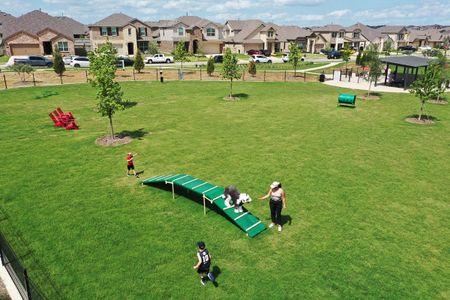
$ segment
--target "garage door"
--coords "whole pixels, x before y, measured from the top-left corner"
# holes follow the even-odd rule
[[[10,44],[9,47],[10,45],[11,54],[14,55],[40,55],[41,53],[39,46],[40,45],[34,44]]]

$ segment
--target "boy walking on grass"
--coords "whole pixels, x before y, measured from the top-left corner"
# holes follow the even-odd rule
[[[126,158],[127,162],[127,176],[130,176],[130,171],[132,171],[134,176],[138,178],[139,178],[139,174],[138,176],[135,170],[134,163],[134,156],[130,151],[127,156]],[[137,155],[136,153],[135,155]]]
[[[198,263],[192,268],[197,269],[197,273],[199,274],[201,280],[201,284],[204,285],[207,283],[207,278],[208,278],[213,282],[215,282],[215,278],[213,274],[210,272],[211,256],[206,248],[205,243],[201,241],[197,243],[198,249],[197,255],[198,261]]]

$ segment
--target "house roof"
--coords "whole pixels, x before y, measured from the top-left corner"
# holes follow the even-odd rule
[[[318,32],[334,32],[345,29],[344,27],[340,25],[331,24],[319,27],[317,27],[313,28],[313,31]]]
[[[98,26],[108,26],[123,27],[136,19],[122,13],[115,13],[111,15],[89,26],[89,27]]]
[[[249,35],[255,31],[259,28],[263,28],[265,25],[263,21],[256,19],[253,19],[249,20],[230,20],[226,22],[231,28],[233,31],[237,31],[234,36],[226,39],[226,41],[238,43],[242,43],[244,40],[248,39]]]
[[[69,17],[65,16],[56,16],[57,19],[64,23],[71,29],[73,34],[85,34],[89,32],[89,30],[87,26]]]
[[[412,56],[393,56],[380,58],[380,61],[391,64],[408,67],[427,67],[432,59],[423,57],[415,56],[410,55]]]
[[[377,29],[382,33],[398,33],[402,31],[402,30],[406,30],[406,27],[404,26],[383,26]]]
[[[277,31],[278,33],[278,38],[280,41],[284,41],[295,40],[299,38],[305,38],[311,34],[311,30],[302,28],[297,26],[279,26]]]
[[[62,21],[55,17],[49,15],[39,10],[34,10],[15,19],[7,23],[4,29],[3,37],[5,40],[10,37],[20,32],[24,32],[36,36],[40,32],[46,29],[49,29],[64,36],[69,39],[73,40],[73,31],[67,23]]]
[[[352,32],[356,30],[360,30],[362,35],[369,41],[373,41],[375,39],[379,37],[381,37],[381,33],[375,29],[369,27],[359,22],[355,24],[346,28],[347,33],[348,32]]]

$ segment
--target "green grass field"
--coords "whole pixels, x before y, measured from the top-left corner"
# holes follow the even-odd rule
[[[96,146],[95,139],[108,133],[108,121],[95,112],[95,90],[85,84],[0,91],[0,150],[4,158],[0,180],[0,205],[10,218],[1,218],[0,225],[12,241],[16,232],[20,232],[31,250],[17,248],[32,278],[49,294],[48,283],[33,258],[37,258],[68,299],[390,299],[450,299],[450,184],[450,112],[448,106],[427,105],[428,112],[439,120],[435,125],[426,127],[405,123],[405,117],[418,112],[419,102],[410,94],[383,94],[380,101],[358,102],[356,109],[336,107],[337,94],[348,91],[314,83],[235,83],[234,92],[242,97],[240,102],[227,102],[222,100],[229,90],[226,82],[131,82],[122,84],[125,97],[136,105],[114,116],[116,132],[129,131],[135,138],[131,144],[111,148]],[[247,208],[266,223],[270,223],[268,202],[258,201],[273,180],[282,181],[287,195],[287,209],[282,211],[287,222],[282,233],[270,229],[251,239],[215,211],[203,216],[202,206],[181,196],[173,200],[169,192],[149,187],[140,187],[138,179],[126,176],[126,153],[130,151],[137,152],[136,163],[138,170],[145,170],[143,178],[165,174],[187,173],[221,186],[233,184],[254,198]],[[219,272],[217,289],[210,283],[203,287],[192,267],[195,262],[195,242],[204,240],[213,256],[213,264]],[[68,131],[53,128],[47,113],[59,106],[75,115],[82,130]],[[57,92],[53,96],[37,99],[45,91]]]

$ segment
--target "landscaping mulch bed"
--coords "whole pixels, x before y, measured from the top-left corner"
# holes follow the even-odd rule
[[[448,103],[448,101],[444,100],[429,100],[426,102],[433,104],[443,105],[447,105]]]
[[[227,96],[223,98],[223,100],[230,101],[239,101],[240,99],[240,98],[235,96],[229,97],[231,96]]]
[[[413,117],[409,117],[404,120],[410,123],[422,125],[431,125],[435,123],[433,120],[425,118],[423,118],[420,120],[417,118]]]
[[[372,100],[372,101],[376,100],[380,100],[380,97],[375,95],[369,95],[371,96],[363,95],[361,96],[356,97],[361,100]]]
[[[122,136],[116,135],[114,139],[109,135],[108,135],[96,139],[96,144],[103,146],[113,146],[113,147],[131,143],[132,139],[132,137],[128,136]]]

